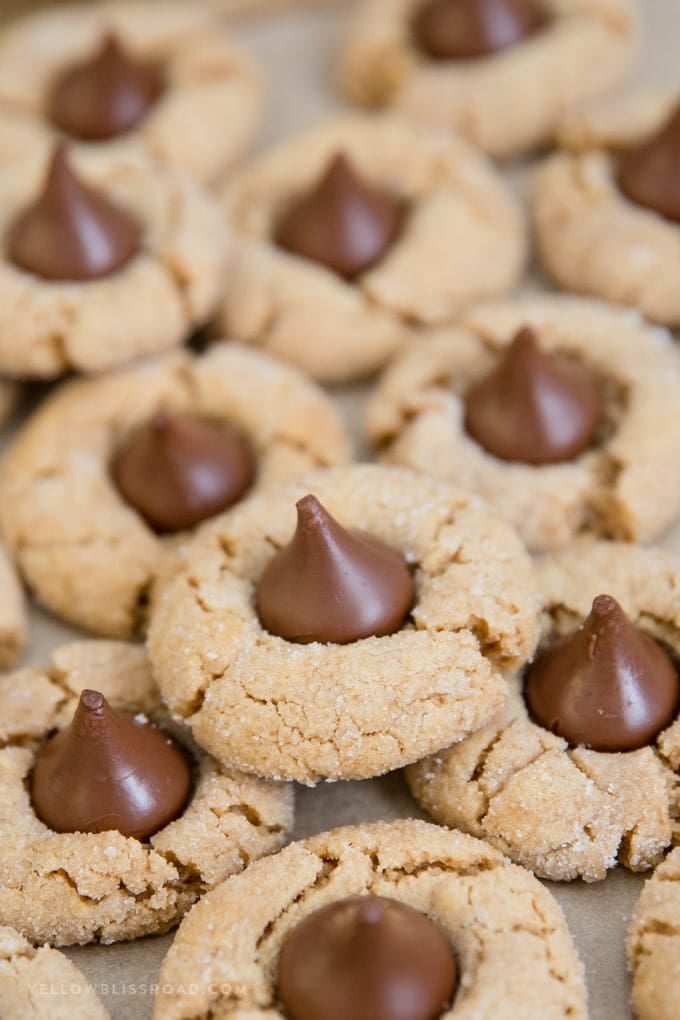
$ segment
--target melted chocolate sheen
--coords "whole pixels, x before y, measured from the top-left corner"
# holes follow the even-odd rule
[[[541,725],[564,738],[572,746],[582,745],[603,752],[626,752],[649,745],[675,719],[680,703],[680,679],[672,662],[658,644],[631,623],[618,603],[608,595],[600,595],[594,600],[592,610],[580,629],[540,655],[528,671],[525,682],[525,697],[532,716]]]
[[[331,516],[314,496],[308,495],[297,503],[298,523],[292,541],[274,556],[266,568],[257,587],[256,604],[261,623],[271,633],[297,643],[316,642],[346,644],[366,637],[387,635],[399,630],[414,604],[414,583],[405,561],[399,553],[375,538],[345,529]]]
[[[160,413],[133,433],[115,455],[111,468],[113,478],[123,498],[141,514],[150,526],[160,533],[172,533],[189,529],[235,504],[252,485],[256,471],[255,459],[249,447],[236,431],[223,422],[194,415]]]
[[[672,221],[680,224],[680,103],[660,132],[644,144],[624,154],[619,163],[618,184],[625,195],[637,204],[650,209]]]
[[[99,832],[116,830],[128,837],[147,839],[181,814],[191,793],[192,782],[189,764],[184,751],[166,734],[148,722],[138,722],[132,716],[113,710],[101,693],[85,689],[82,693],[72,724],[48,741],[38,754],[31,780],[31,793],[34,809],[39,818],[55,832]]]
[[[139,251],[142,231],[139,223],[133,216],[102,193],[86,185],[69,165],[64,146],[56,147],[42,192],[11,224],[7,236],[7,253],[14,264],[29,273],[50,281],[89,281],[109,276],[125,266]]]
[[[429,0],[417,11],[413,24],[415,39],[421,50],[435,60],[468,60],[487,56],[515,46],[545,27],[547,20],[546,11],[534,0]]]
[[[355,278],[380,261],[399,236],[404,221],[404,205],[396,197],[365,182],[358,174],[346,156],[338,155],[331,163],[312,191],[299,198],[284,214],[275,230],[275,241],[282,248],[298,256],[320,263],[348,280]]]
[[[126,134],[142,122],[164,91],[164,79],[159,67],[150,64],[138,62],[129,55],[115,35],[111,34],[105,37],[100,48],[94,56],[65,70],[53,83],[48,99],[49,116],[57,127],[71,137],[88,141],[102,141]]]
[[[558,356],[541,351],[531,330],[523,328],[492,372],[469,390],[466,397],[465,427],[468,433],[488,452],[500,459],[536,465],[557,463],[572,460],[592,445],[603,417],[603,404],[597,386],[586,370]]]
[[[457,986],[457,967],[448,941],[442,930],[424,914],[398,901],[376,896],[364,896],[341,900],[316,910],[296,926],[284,941],[280,956],[278,980],[279,994],[289,1020],[438,1020],[451,1002]]]

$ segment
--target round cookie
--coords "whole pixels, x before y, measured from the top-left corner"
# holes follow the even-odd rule
[[[227,238],[212,201],[191,179],[158,166],[140,155],[114,161],[108,156],[95,152],[83,155],[56,153],[48,166],[43,158],[5,166],[0,173],[0,234],[11,237],[19,215],[39,197],[48,181],[73,198],[73,175],[93,193],[138,225],[140,233],[138,250],[119,269],[92,279],[49,279],[19,267],[5,252],[0,260],[0,371],[12,376],[51,378],[72,370],[93,374],[147,355],[156,354],[178,345],[210,317],[219,299],[227,255]],[[108,238],[102,242],[100,228],[77,224],[75,229],[96,240],[108,251]],[[45,244],[33,246],[39,252],[45,252]]]
[[[13,564],[4,545],[0,542],[0,668],[4,669],[14,666],[17,662],[25,645],[28,626],[23,592]]]
[[[562,151],[550,157],[537,172],[533,192],[533,211],[539,248],[545,267],[562,287],[634,306],[653,320],[673,327],[680,325],[680,295],[676,283],[680,269],[680,224],[632,200],[621,190],[617,178],[620,157],[656,135],[678,103],[678,90],[623,95],[571,113],[561,126]]]
[[[677,921],[680,898],[678,883],[680,879],[680,848],[675,848],[657,868],[645,884],[632,916],[627,939],[627,957],[633,977],[632,998],[634,1010],[639,1020],[674,1020],[677,1014],[677,1004],[680,991],[680,951]]]
[[[374,394],[367,413],[367,432],[386,462],[404,465],[457,483],[478,493],[516,526],[527,545],[536,552],[562,547],[581,532],[589,532],[630,541],[649,541],[666,529],[680,513],[680,427],[676,412],[680,391],[680,360],[669,333],[646,325],[636,312],[593,301],[562,296],[541,295],[485,305],[463,314],[456,327],[423,335],[387,369]],[[465,392],[491,370],[521,328],[532,327],[541,349],[570,358],[591,373],[604,401],[604,422],[593,446],[564,463],[534,465],[503,460],[487,452],[465,429]]]
[[[632,0],[542,0],[538,7],[547,16],[547,23],[518,44],[478,59],[431,59],[418,43],[412,25],[425,0],[365,0],[354,15],[341,58],[339,73],[341,86],[349,99],[364,106],[391,107],[419,120],[459,131],[495,158],[513,155],[549,140],[566,108],[607,91],[619,82],[629,68],[638,49],[638,22]],[[503,4],[495,3],[488,15],[503,17]]]
[[[529,715],[519,675],[512,679],[509,701],[492,722],[467,740],[409,768],[405,774],[414,796],[436,820],[489,840],[493,845],[540,876],[554,880],[600,880],[618,863],[636,872],[655,866],[671,840],[677,800],[675,773],[680,766],[680,716],[651,745],[626,753],[608,753],[568,745],[566,740],[535,723]],[[669,650],[676,659],[680,654],[680,563],[661,550],[582,540],[553,558],[546,558],[537,565],[544,598],[544,640],[573,633],[588,615],[594,598],[605,593],[618,600],[632,622]]]
[[[314,784],[319,778],[364,778],[394,769],[465,736],[482,726],[503,704],[508,690],[499,670],[531,655],[537,636],[537,604],[533,568],[513,530],[490,514],[470,495],[407,471],[357,464],[313,473],[295,482],[270,487],[207,527],[187,552],[186,565],[161,593],[150,621],[149,648],[155,675],[171,711],[188,724],[197,742],[221,760],[262,775]],[[260,622],[253,597],[262,572],[295,531],[295,502],[312,492],[343,527],[378,539],[406,558],[415,582],[415,605],[400,630],[383,637],[369,637],[346,644],[294,643],[269,633]]]
[[[61,953],[49,947],[36,949],[17,931],[8,927],[0,927],[0,1014],[4,1020],[109,1020],[109,1014],[80,971]]]
[[[441,1014],[442,1020],[470,1020],[491,1015],[499,1020],[557,1020],[564,1017],[582,1020],[588,1015],[582,967],[560,908],[550,894],[531,876],[482,842],[412,819],[336,829],[289,846],[265,862],[259,862],[207,895],[183,922],[161,968],[154,1020],[178,1020],[219,1014],[229,995],[229,1008],[241,1017],[281,1019],[284,1015],[277,992],[276,977],[281,949],[291,931],[315,910],[350,896],[374,895],[391,898],[432,918],[448,939],[460,969],[460,984],[452,1005]]]
[[[0,771],[0,829],[3,851],[0,867],[0,923],[13,926],[34,943],[62,945],[120,941],[169,930],[203,892],[244,867],[250,861],[282,846],[293,819],[293,789],[256,779],[219,765],[191,746],[196,772],[194,791],[184,812],[145,842],[111,831],[96,833],[56,833],[39,820],[32,805],[26,782],[43,739],[70,723],[81,690],[88,688],[99,690],[115,708],[140,712],[164,726],[168,722],[142,648],[111,642],[84,642],[57,649],[47,669],[27,669],[0,679],[1,730]],[[175,734],[188,747],[187,737]]]
[[[190,4],[165,0],[160,19],[156,2],[114,2],[61,6],[54,10],[33,12],[5,28],[0,37],[0,102],[33,119],[41,146],[62,134],[81,149],[96,149],[110,159],[132,151],[141,151],[166,165],[188,173],[206,183],[219,182],[252,145],[263,113],[263,87],[260,74],[250,57],[235,42],[220,16],[206,3]],[[113,34],[133,61],[159,69],[160,90],[137,123],[109,138],[89,140],[55,121],[52,111],[52,92],[66,71],[95,59],[108,34]],[[17,123],[17,130],[26,133],[29,127]]]
[[[226,217],[239,244],[227,278],[222,320],[226,333],[294,363],[324,382],[339,383],[375,371],[404,341],[413,322],[441,322],[474,300],[506,292],[515,285],[523,267],[526,250],[525,227],[519,205],[491,166],[465,142],[455,136],[426,131],[396,117],[345,116],[326,123],[277,147],[242,171],[225,191]],[[404,212],[400,233],[377,264],[350,281],[320,263],[290,253],[274,242],[275,231],[292,202],[312,188],[339,154],[347,156],[365,181],[402,201]]]
[[[206,415],[239,429],[258,460],[256,484],[295,476],[313,467],[345,462],[350,450],[340,415],[327,397],[299,373],[239,344],[217,343],[201,355],[178,352],[105,377],[68,383],[47,400],[19,433],[7,453],[0,471],[0,517],[10,546],[35,597],[58,615],[86,629],[111,637],[130,637],[142,628],[154,583],[165,573],[187,536],[160,538],[133,507],[124,501],[113,481],[110,468],[115,452],[135,429],[160,411]]]

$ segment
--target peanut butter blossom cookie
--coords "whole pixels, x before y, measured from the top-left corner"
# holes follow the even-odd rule
[[[35,143],[43,146],[56,136],[63,136],[79,148],[93,148],[113,158],[127,151],[141,151],[162,163],[187,172],[205,182],[218,181],[251,145],[260,120],[263,94],[260,76],[249,57],[236,46],[220,17],[205,3],[186,4],[165,0],[160,18],[157,4],[120,2],[64,6],[54,10],[34,13],[10,25],[0,36],[0,110],[4,102],[13,112],[18,143],[26,139],[31,128],[19,115],[25,115],[34,126]],[[0,135],[13,133],[7,123]]]
[[[266,782],[220,766],[190,743],[184,731],[171,730],[142,648],[111,642],[87,642],[64,647],[54,653],[51,666],[8,675],[1,680],[2,746],[0,753],[0,832],[4,849],[0,866],[0,922],[15,927],[32,942],[60,945],[98,941],[108,943],[168,930],[202,893],[257,857],[279,848],[292,822],[293,804],[291,788]]]
[[[680,270],[680,97],[673,93],[629,95],[574,113],[563,125],[564,150],[548,159],[535,179],[534,212],[540,249],[546,267],[562,286],[583,293],[600,296],[634,306],[655,321],[674,326],[680,325],[680,291],[676,285]]]
[[[535,878],[480,841],[418,821],[410,820],[340,828],[294,844],[210,892],[183,922],[161,969],[154,1020],[186,1020],[229,1012],[256,1020],[348,1020],[475,1020],[482,1018],[537,1020],[567,1018],[586,1020],[587,1004],[582,968],[559,906]]]
[[[375,117],[346,116],[326,123],[260,157],[228,186],[225,193],[226,218],[237,243],[227,278],[222,320],[227,334],[256,345],[328,382],[342,382],[374,371],[403,343],[413,323],[443,321],[475,299],[505,293],[516,283],[524,263],[526,245],[525,228],[519,206],[494,169],[466,143],[454,136],[425,131],[393,116]]]
[[[457,326],[420,335],[386,370],[367,411],[367,432],[385,462],[407,466],[456,483],[478,493],[514,524],[532,551],[543,551],[562,546],[583,531],[631,541],[649,541],[663,532],[680,514],[680,422],[676,411],[680,397],[680,358],[669,333],[646,325],[638,313],[596,301],[547,295],[485,305],[463,314]]]
[[[211,199],[189,179],[155,165],[140,155],[115,161],[99,152],[78,156],[59,144],[49,158],[9,164],[0,171],[0,232],[4,240],[0,266],[0,371],[15,376],[51,378],[70,370],[96,372],[177,346],[210,317],[218,301],[228,245]]]
[[[315,472],[298,481],[269,487],[206,528],[187,551],[185,565],[160,595],[152,616],[148,643],[158,682],[173,713],[188,723],[197,742],[220,759],[261,775],[313,783],[320,778],[363,778],[393,769],[475,731],[501,707],[508,691],[500,670],[531,655],[537,638],[537,603],[533,568],[514,532],[465,493],[405,471],[372,466],[350,466]]]
[[[364,106],[393,108],[417,119],[460,131],[494,157],[512,155],[549,140],[565,110],[577,103],[605,92],[622,79],[637,52],[638,26],[633,0],[581,0],[577,3],[565,3],[561,0],[366,0],[357,9],[346,40],[340,66],[340,82],[347,97]]]
[[[641,1020],[676,1020],[680,990],[680,950],[677,918],[680,907],[680,849],[674,849],[645,884],[632,916],[627,941],[627,956],[633,979],[632,998],[635,1015]]]
[[[9,544],[33,593],[53,612],[82,627],[111,637],[128,637],[142,630],[154,584],[169,570],[191,530],[270,480],[293,477],[311,468],[345,462],[350,450],[341,418],[328,397],[295,370],[236,344],[217,343],[199,357],[179,352],[110,376],[67,384],[46,401],[15,438],[0,471],[0,514]]]
[[[61,953],[48,947],[36,949],[18,931],[1,925],[0,930],[0,1014],[4,1020],[93,1020],[109,1020],[109,1014],[81,972]]]
[[[618,862],[637,872],[656,865],[671,840],[674,822],[676,775],[680,765],[680,563],[661,550],[583,540],[556,557],[539,561],[538,569],[545,600],[543,638],[537,655],[511,682],[510,699],[493,721],[467,740],[408,769],[407,778],[414,795],[436,820],[485,838],[517,862],[550,879],[600,879]]]

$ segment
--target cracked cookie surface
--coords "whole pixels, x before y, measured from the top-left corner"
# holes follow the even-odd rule
[[[6,103],[15,122],[11,124],[0,115],[0,152],[4,134],[14,146],[45,148],[59,133],[51,123],[48,108],[50,84],[65,69],[93,56],[107,33],[113,32],[137,59],[162,64],[165,81],[165,91],[137,128],[109,141],[88,143],[73,139],[78,151],[98,149],[108,159],[139,150],[159,162],[185,172],[206,183],[218,183],[252,145],[263,113],[263,82],[254,62],[235,42],[218,13],[205,3],[190,4],[165,0],[161,18],[156,3],[115,1],[88,5],[71,5],[34,13],[10,24],[0,35],[0,103]]]
[[[531,550],[541,552],[563,546],[580,533],[592,533],[628,541],[650,541],[664,531],[680,513],[680,425],[676,411],[680,388],[680,359],[670,334],[646,324],[637,312],[591,300],[547,295],[486,304],[461,315],[457,327],[421,335],[386,371],[372,397],[367,414],[367,435],[382,451],[382,459],[455,482],[479,494],[514,524]],[[534,466],[503,461],[487,453],[464,431],[464,394],[470,385],[487,373],[521,327],[531,325],[542,348],[571,357],[592,372],[604,397],[606,423],[594,447],[565,464]]]
[[[627,939],[627,957],[633,977],[632,1000],[638,1020],[676,1020],[680,990],[680,927],[678,920],[680,909],[680,847],[671,852],[645,884],[632,916]]]
[[[159,166],[140,155],[113,160],[99,153],[73,154],[72,164],[87,184],[103,192],[137,217],[143,229],[140,251],[121,270],[100,279],[83,282],[50,282],[17,268],[4,254],[0,260],[0,372],[19,377],[52,378],[71,370],[93,374],[179,345],[214,312],[220,297],[228,244],[214,201],[188,177]],[[27,205],[38,191],[45,172],[45,158],[5,165],[0,173],[0,234],[4,234],[19,210]]]
[[[27,669],[0,679],[0,834],[3,850],[0,866],[0,923],[12,926],[33,942],[63,945],[121,941],[169,930],[200,895],[253,860],[282,846],[293,819],[293,790],[288,786],[266,782],[220,766],[188,743],[186,734],[176,734],[192,751],[197,766],[194,793],[182,815],[143,843],[114,831],[99,833],[55,833],[40,821],[33,810],[26,785],[40,741],[71,721],[81,689],[98,689],[115,708],[141,712],[165,726],[169,724],[142,648],[113,642],[83,642],[57,649],[47,669]]]
[[[483,725],[501,706],[508,690],[499,670],[532,654],[537,639],[538,607],[533,567],[514,531],[466,493],[407,471],[376,466],[356,465],[311,473],[299,481],[272,486],[209,525],[194,542],[179,573],[162,591],[153,611],[149,631],[149,649],[157,681],[171,710],[188,724],[196,741],[220,759],[257,774],[312,783],[321,778],[364,778],[394,769],[459,739]],[[267,633],[258,619],[253,600],[255,585],[274,552],[288,542],[295,528],[295,502],[312,492],[344,527],[370,534],[402,553],[413,571],[417,601],[402,629],[387,637],[371,637],[348,644],[294,644]]]
[[[532,38],[504,52],[481,59],[465,61],[432,61],[422,54],[413,41],[410,24],[422,0],[365,0],[358,9],[345,42],[339,69],[340,84],[348,98],[362,105],[395,108],[421,121],[429,121],[461,132],[479,147],[497,157],[510,156],[549,140],[566,108],[607,91],[621,80],[637,55],[639,30],[633,2],[624,0],[543,0],[550,23]]]
[[[533,192],[533,211],[540,254],[547,270],[562,287],[636,307],[652,320],[674,327],[680,325],[680,291],[676,284],[680,273],[680,225],[626,198],[616,182],[616,152],[642,143],[660,130],[678,96],[676,92],[665,91],[624,95],[572,113],[564,122],[561,129],[562,151],[550,157],[536,174]]]
[[[442,1020],[515,1020],[519,1015],[525,1020],[585,1020],[587,1009],[583,970],[558,904],[533,877],[478,840],[419,821],[407,820],[337,829],[291,845],[267,861],[257,863],[206,896],[183,922],[161,969],[154,1020],[190,1020],[228,1014],[254,1020],[284,1017],[275,986],[281,944],[294,926],[313,911],[347,896],[370,894],[396,899],[429,916],[448,936],[461,972],[461,983],[452,1006],[442,1014]],[[173,991],[183,985],[192,992]]]
[[[443,321],[474,300],[507,292],[514,286],[523,268],[526,251],[526,231],[520,207],[493,167],[464,141],[453,135],[426,131],[395,116],[371,117],[354,115],[334,119],[267,152],[238,175],[225,191],[226,217],[239,245],[228,275],[222,321],[226,333],[294,363],[324,382],[343,382],[373,372],[404,343],[412,323]],[[317,263],[287,253],[274,244],[271,231],[291,198],[310,188],[335,154],[343,151],[367,180],[388,188],[408,202],[409,210],[402,235],[380,262],[352,284]]]
[[[583,748],[569,748],[567,742],[530,720],[522,693],[521,678],[514,678],[508,703],[491,723],[465,741],[408,769],[406,775],[414,796],[436,820],[484,838],[519,863],[548,879],[600,881],[617,862],[636,872],[650,869],[660,860],[671,839],[678,813],[676,773],[680,767],[680,717],[660,735],[654,745],[629,753],[606,754]],[[544,603],[544,637],[548,638],[573,632],[588,614],[594,597],[605,592],[618,600],[632,621],[676,655],[680,657],[680,562],[660,550],[583,540],[553,558],[547,557],[537,565]]]
[[[49,947],[35,949],[18,931],[0,925],[0,1014],[4,1020],[109,1020],[109,1014],[80,971],[61,953]]]
[[[297,475],[317,466],[344,462],[349,456],[349,446],[341,419],[329,398],[294,369],[275,362],[255,351],[227,342],[214,344],[203,356],[179,352],[105,377],[66,384],[44,403],[16,437],[0,469],[0,518],[23,575],[38,599],[58,615],[89,630],[112,637],[129,637],[143,628],[146,605],[154,585],[186,542],[187,534],[161,539],[121,497],[111,478],[109,466],[114,452],[127,435],[160,410],[202,414],[226,421],[241,432],[258,459],[258,484]]]

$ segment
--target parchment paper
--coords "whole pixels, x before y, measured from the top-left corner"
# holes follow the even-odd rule
[[[329,9],[282,14],[239,25],[235,32],[249,45],[270,79],[269,118],[262,137],[263,146],[311,124],[340,106],[333,89],[334,56],[344,19],[342,5]],[[618,868],[605,882],[589,885],[579,882],[563,885],[547,883],[563,907],[587,969],[592,1020],[631,1020],[624,950],[625,927],[644,879]],[[104,1000],[114,1020],[141,1020],[150,1016],[159,967],[173,936],[166,936],[125,944],[76,948],[67,951]],[[411,798],[398,772],[374,781],[320,785],[313,789],[297,788],[297,822],[293,837],[300,838],[336,825],[403,816],[423,816]],[[649,85],[677,82],[677,51],[680,38],[680,3],[676,0],[642,0],[648,31],[641,79]],[[27,663],[45,662],[52,647],[78,636],[76,632],[35,609]],[[336,395],[354,431],[358,436],[363,396],[360,390],[344,391]],[[16,0],[0,0],[0,18],[5,18],[20,7],[37,6]],[[680,526],[664,543],[680,554]],[[513,180],[526,180],[526,168],[509,167]],[[159,0],[159,17],[164,3]]]

